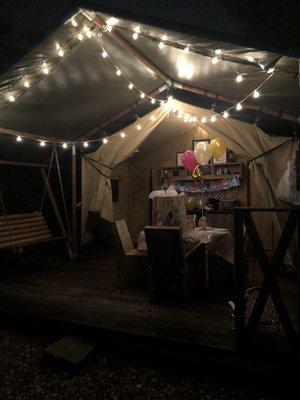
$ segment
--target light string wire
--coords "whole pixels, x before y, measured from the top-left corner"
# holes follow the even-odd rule
[[[123,79],[127,81],[128,85],[133,85],[128,90],[135,89],[139,92],[141,98],[150,98],[153,105],[158,102],[163,106],[169,103],[164,100],[159,100],[149,95],[140,89],[140,87],[134,83],[122,73],[122,69],[118,66],[102,44],[99,35],[98,36],[93,32],[98,30],[102,34],[108,30],[110,31],[113,28],[107,29],[107,26],[102,29],[100,29],[94,25],[89,28],[85,25],[84,25],[83,29],[77,31],[75,36],[63,45],[59,44],[55,46],[58,53],[62,49],[66,49],[68,45],[68,42],[72,41],[77,37],[81,43],[85,37],[90,39],[94,36],[96,39],[102,50],[102,56],[110,61],[118,76],[123,75]],[[241,100],[235,104],[222,111],[222,113],[216,113],[212,116],[209,117],[214,119],[213,120],[222,116],[225,118],[229,117],[228,111],[229,111],[240,106],[251,96],[255,93],[258,93],[257,98],[259,94],[258,90],[270,79],[274,76],[275,71],[273,71],[262,83]],[[88,147],[89,143],[96,142],[100,142],[107,143],[107,138],[99,138],[101,139],[96,139],[81,141],[64,142],[60,140],[55,141],[51,140],[29,139],[39,141],[42,147],[44,147],[46,143],[61,143],[63,148],[67,148],[69,143],[73,143],[83,145],[84,147]],[[198,122],[197,117],[181,113],[180,110],[175,110],[183,118],[185,122],[192,122],[190,123]],[[62,57],[57,57],[56,64],[51,64],[51,68],[44,74],[45,76],[61,61],[65,58],[63,53]],[[209,116],[205,116],[201,118],[201,122],[204,124]],[[17,136],[17,141],[22,141],[23,137]],[[124,132],[121,132],[122,139],[126,136]],[[168,100],[172,100],[174,96],[169,96]],[[49,65],[50,56],[47,58]],[[24,78],[20,77],[20,82]],[[70,49],[72,50],[76,45],[75,45]],[[29,87],[25,92],[31,89]],[[69,20],[73,21],[74,17]],[[241,108],[236,109],[240,110]]]

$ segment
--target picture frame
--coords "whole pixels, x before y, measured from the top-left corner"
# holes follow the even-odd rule
[[[184,165],[182,161],[182,158],[185,152],[177,152],[176,155],[176,166],[182,166]]]

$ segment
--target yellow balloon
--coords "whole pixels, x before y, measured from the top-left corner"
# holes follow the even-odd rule
[[[226,145],[222,140],[222,139],[217,138],[212,140],[211,139],[210,145],[211,143],[211,148],[212,156],[216,159],[218,159],[224,155],[226,151]]]
[[[189,211],[193,211],[198,205],[198,201],[197,197],[193,196],[187,196],[185,199],[186,210]]]

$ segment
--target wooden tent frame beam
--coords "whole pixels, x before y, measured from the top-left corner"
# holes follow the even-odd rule
[[[31,133],[10,129],[0,127],[0,134],[16,137],[20,136],[23,138],[36,141],[43,141],[48,142],[63,143],[69,140],[65,139],[57,138],[46,136],[36,135]]]

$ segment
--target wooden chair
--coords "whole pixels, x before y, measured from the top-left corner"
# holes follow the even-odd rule
[[[34,212],[32,213],[6,215],[0,216],[0,250],[3,250],[11,248],[16,249],[21,249],[24,247],[62,239],[70,239],[68,235],[66,236],[53,237],[41,212]]]
[[[118,267],[118,286],[122,289],[144,289],[148,287],[148,252],[144,250],[135,249],[125,219],[114,221],[114,230],[117,250],[119,254]]]
[[[150,261],[150,301],[152,304],[183,305],[187,302],[189,293],[189,264],[187,258],[190,255],[185,255],[183,251],[182,238],[182,231],[180,227],[174,226],[169,227],[145,226],[145,233]]]

